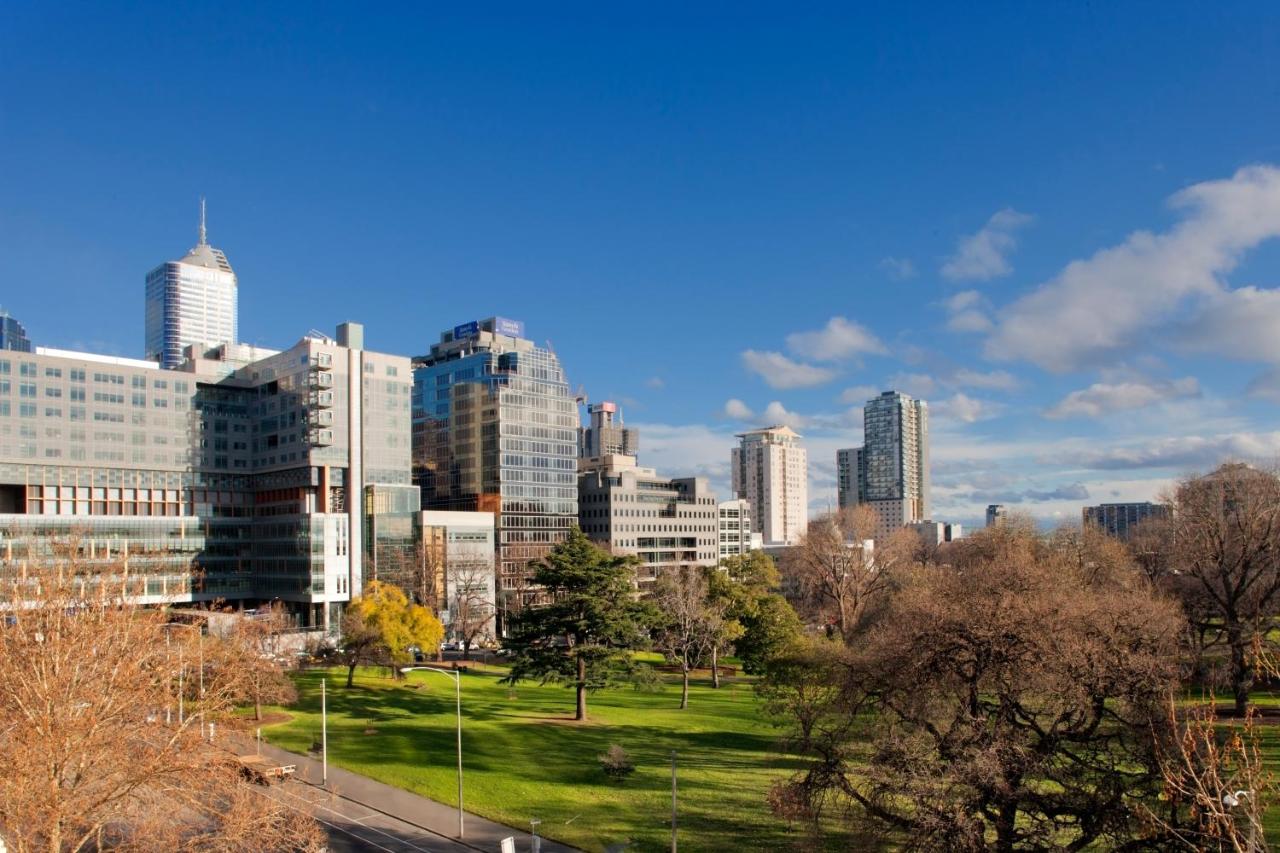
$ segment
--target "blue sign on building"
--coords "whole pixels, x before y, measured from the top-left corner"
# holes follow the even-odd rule
[[[500,317],[494,317],[494,329],[495,333],[518,338],[524,338],[524,326],[523,322]]]
[[[475,336],[480,332],[478,320],[466,323],[455,326],[453,332],[453,340],[459,340]]]

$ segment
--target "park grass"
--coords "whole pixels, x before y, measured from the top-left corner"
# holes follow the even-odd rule
[[[504,670],[476,667],[462,677],[465,802],[467,810],[526,831],[531,817],[541,819],[541,834],[589,851],[627,840],[635,851],[667,849],[670,843],[671,751],[677,752],[679,784],[679,842],[682,850],[813,848],[811,841],[772,816],[765,799],[771,783],[797,770],[799,761],[778,751],[779,732],[767,722],[749,681],[729,679],[716,691],[704,679],[692,682],[689,709],[680,712],[678,686],[653,694],[626,687],[596,692],[589,697],[587,724],[573,722],[573,691],[562,686],[522,683],[514,690],[498,682]],[[358,671],[353,689],[345,688],[345,669],[303,671],[296,675],[299,696],[289,721],[263,730],[265,739],[287,749],[305,753],[319,737],[320,679],[328,675],[329,762],[447,804],[456,804],[454,689],[447,676],[413,671],[406,681],[392,682],[385,669]],[[627,750],[637,769],[622,783],[609,782],[596,758],[615,742]]]
[[[771,783],[796,771],[801,762],[779,751],[779,733],[764,717],[750,680],[727,679],[721,690],[711,690],[708,679],[694,679],[687,711],[678,710],[678,685],[657,693],[638,692],[628,687],[597,692],[589,697],[589,721],[582,725],[572,721],[573,692],[561,686],[523,683],[514,690],[497,682],[506,669],[474,665],[463,678],[465,799],[468,810],[522,830],[538,817],[541,834],[589,851],[627,840],[635,851],[668,849],[670,836],[670,752],[678,754],[680,801],[680,846],[685,850],[760,849],[813,849],[813,839],[789,828],[770,814],[765,798]],[[263,729],[267,741],[303,753],[319,738],[319,682],[328,676],[330,762],[444,803],[456,804],[453,686],[445,676],[412,671],[406,681],[392,682],[385,669],[361,669],[351,690],[345,688],[345,668],[296,673],[299,701],[288,709],[288,720]],[[1266,769],[1280,779],[1280,721],[1266,715],[1255,729]],[[622,784],[609,782],[596,758],[614,742],[628,750],[637,771]],[[1269,839],[1280,839],[1280,803],[1271,805],[1263,822]],[[1280,690],[1258,690],[1252,700],[1269,710],[1280,704]],[[1190,690],[1185,702],[1205,701],[1206,696]],[[836,850],[849,840],[838,836],[827,839]]]

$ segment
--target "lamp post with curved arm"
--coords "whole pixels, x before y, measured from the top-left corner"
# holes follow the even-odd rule
[[[448,670],[425,666],[413,668],[418,670],[436,672],[451,678],[455,684],[456,722],[457,781],[458,785],[458,838],[462,839],[464,835],[463,776],[462,758],[460,684],[460,670]]]
[[[203,624],[192,624],[176,622],[167,622],[164,626],[166,630],[166,643],[169,636],[168,629],[176,627],[190,630],[194,629],[198,630],[199,663],[198,682],[198,694],[201,701],[200,720],[200,726],[201,738],[203,739],[205,731],[204,709],[203,705],[204,695],[204,686],[203,682],[204,670],[203,639],[204,635]],[[186,664],[182,663],[183,650],[180,646],[179,691],[179,724],[183,723],[183,678]]]

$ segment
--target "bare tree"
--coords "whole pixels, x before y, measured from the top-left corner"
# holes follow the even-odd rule
[[[123,567],[86,573],[66,564],[48,572],[14,572],[10,565],[0,579],[6,622],[0,633],[0,829],[10,849],[19,851],[160,850],[321,850],[323,839],[313,821],[267,796],[240,775],[234,756],[203,739],[204,722],[212,719],[233,726],[237,694],[229,682],[207,678],[203,698],[195,691],[198,634],[176,630],[166,642],[165,613],[131,606]]]
[[[1225,729],[1218,723],[1213,703],[1183,711],[1171,698],[1167,705],[1167,723],[1164,736],[1157,738],[1157,762],[1164,781],[1164,797],[1160,807],[1146,810],[1152,822],[1184,850],[1259,853],[1267,849],[1263,817],[1268,804],[1275,802],[1276,791],[1273,777],[1263,766],[1255,713],[1252,708],[1242,724]]]
[[[864,544],[872,538],[876,524],[875,512],[869,507],[861,505],[812,521],[799,543],[784,561],[784,567],[798,584],[810,615],[824,621],[846,643],[851,643],[873,607],[884,598],[892,584],[893,571],[918,544],[916,536],[906,529],[881,547],[869,548]]]
[[[724,624],[725,604],[719,599],[710,595],[706,578],[700,567],[683,565],[661,572],[655,584],[652,599],[660,618],[655,635],[656,646],[671,660],[680,666],[682,678],[680,710],[688,707],[689,678],[691,670],[704,662],[716,647]]]
[[[449,611],[450,621],[448,627],[451,633],[462,641],[464,658],[468,657],[475,641],[486,633],[491,633],[494,619],[494,610],[491,594],[494,578],[494,566],[492,560],[473,558],[460,553],[452,559],[447,569],[447,587],[450,591]]]
[[[1211,653],[1214,646],[1225,646],[1227,675],[1237,716],[1246,715],[1250,692],[1269,651],[1269,638],[1280,617],[1280,481],[1275,472],[1238,464],[1226,464],[1208,475],[1186,479],[1178,485],[1173,495],[1174,513],[1169,529],[1169,563],[1188,581],[1175,586],[1187,603],[1188,616],[1199,619],[1196,629],[1205,640],[1204,650]]]
[[[916,850],[1121,849],[1150,828],[1138,806],[1157,804],[1163,781],[1152,760],[1152,732],[1163,724],[1163,701],[1176,684],[1180,615],[1175,604],[1154,595],[1136,568],[1088,569],[1060,549],[1032,538],[1021,545],[1006,541],[994,560],[973,560],[957,571],[919,568],[902,573],[901,585],[890,594],[887,612],[850,648],[828,644],[787,666],[787,657],[774,662],[763,689],[770,705],[790,725],[794,747],[813,758],[809,766],[774,793],[771,800],[791,816],[802,814],[818,829],[824,820],[852,819],[859,829],[897,832]]]
[[[283,605],[277,602],[251,617],[240,617],[228,638],[213,645],[212,650],[217,677],[229,679],[228,688],[242,701],[253,702],[255,721],[262,721],[262,703],[282,704],[293,701],[297,694],[279,654],[279,637],[289,625],[288,617]]]

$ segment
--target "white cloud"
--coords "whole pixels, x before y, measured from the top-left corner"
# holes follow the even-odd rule
[[[967,290],[956,293],[943,302],[947,312],[955,313],[981,306],[985,303],[984,297],[976,290]]]
[[[1267,165],[1243,168],[1228,179],[1205,182],[1188,187],[1173,196],[1170,204],[1185,215],[1181,222],[1163,233],[1134,232],[1120,245],[1101,250],[1088,259],[1071,262],[1057,276],[1002,310],[997,327],[984,346],[988,357],[1005,360],[1026,359],[1050,371],[1066,372],[1103,359],[1124,348],[1136,346],[1139,334],[1167,324],[1183,312],[1194,297],[1209,301],[1210,314],[1216,300],[1228,294],[1220,278],[1236,267],[1244,253],[1266,240],[1280,235],[1280,170]],[[1233,347],[1231,330],[1222,330],[1210,340],[1201,339],[1200,346],[1225,351]]]
[[[754,412],[741,400],[734,398],[726,401],[723,411],[725,416],[733,420],[746,421],[750,421],[754,419]]]
[[[951,498],[977,504],[1015,504],[1025,502],[1072,501],[1082,501],[1090,498],[1090,491],[1081,481],[1068,484],[1063,484],[1051,489],[1034,489],[1016,490],[1000,489],[978,490],[965,494],[953,494]]]
[[[810,424],[810,418],[788,410],[778,401],[771,401],[761,414],[759,420],[762,425],[785,425],[797,430],[806,427]]]
[[[977,290],[965,290],[954,294],[942,303],[948,314],[947,327],[953,331],[963,333],[984,333],[994,327],[988,313],[989,306],[986,299]]]
[[[942,277],[952,280],[987,280],[1009,274],[1013,270],[1006,257],[1016,248],[1015,232],[1032,221],[1033,217],[1010,208],[1006,208],[996,212],[977,233],[961,238],[958,242],[955,253],[947,259],[941,269]]]
[[[928,374],[918,373],[898,373],[890,378],[888,390],[896,390],[920,398],[926,398],[932,396],[939,388],[940,383]]]
[[[647,387],[656,390],[660,390],[665,388],[665,381],[660,377],[654,376],[645,380],[644,384]]]
[[[976,388],[985,390],[1012,391],[1017,389],[1021,383],[1009,371],[999,370],[984,372],[975,371],[967,368],[961,368],[944,381],[953,386]]]
[[[994,328],[994,323],[986,314],[977,310],[966,310],[950,316],[947,321],[947,329],[959,333],[985,333]]]
[[[876,396],[881,392],[876,386],[864,385],[847,388],[839,395],[838,401],[847,405],[856,405],[860,406],[870,399]]]
[[[823,329],[789,334],[786,339],[787,348],[796,355],[818,361],[835,361],[865,353],[878,354],[887,352],[885,347],[874,334],[858,323],[837,316],[831,318]]]
[[[1071,392],[1066,397],[1044,412],[1044,416],[1051,419],[1080,418],[1096,418],[1111,412],[1135,410],[1166,401],[1200,396],[1200,385],[1193,376],[1175,380],[1167,381],[1135,380],[1111,383],[1105,382],[1095,383],[1087,388]]]
[[[814,386],[826,383],[836,376],[836,371],[828,368],[797,362],[778,352],[747,350],[740,355],[747,369],[761,376],[771,387],[779,389],[789,389]]]
[[[993,417],[998,413],[1000,407],[996,404],[970,397],[963,393],[958,392],[951,397],[935,402],[930,405],[931,412],[940,418],[953,420],[965,423],[971,423]]]
[[[736,443],[733,428],[712,428],[702,424],[676,425],[653,423],[638,423],[632,425],[638,428],[641,436],[641,463],[669,476],[704,476],[709,478],[713,490],[722,500],[730,496],[730,450]]]
[[[1201,311],[1186,325],[1181,337],[1181,343],[1194,349],[1212,351],[1235,358],[1280,364],[1280,291],[1247,286],[1218,294],[1209,300]]]
[[[886,272],[892,278],[902,280],[913,278],[917,273],[914,263],[908,258],[898,258],[890,256],[882,259],[879,264],[880,268]]]
[[[1280,368],[1275,368],[1255,377],[1248,385],[1246,392],[1249,396],[1270,400],[1274,402],[1280,402]]]
[[[1280,456],[1280,432],[1238,433],[1209,436],[1178,436],[1153,439],[1134,445],[1110,448],[1103,450],[1084,449],[1041,457],[1038,461],[1044,464],[1069,465],[1100,470],[1120,470],[1150,468],[1208,469],[1230,459],[1270,463]]]
[[[998,370],[987,372],[976,371],[968,368],[949,369],[936,375],[921,373],[897,373],[889,379],[890,387],[917,397],[927,398],[935,395],[945,389],[956,390],[966,388],[994,391],[1014,391],[1021,385],[1018,379],[1008,371]]]

